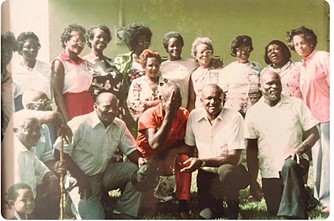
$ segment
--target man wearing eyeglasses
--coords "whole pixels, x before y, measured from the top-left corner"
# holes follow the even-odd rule
[[[22,102],[24,109],[14,113],[10,125],[13,125],[13,121],[23,118],[32,117],[37,118],[40,124],[39,130],[40,136],[35,146],[31,148],[30,152],[39,160],[47,166],[49,170],[57,174],[65,171],[65,165],[61,164],[55,160],[52,150],[53,150],[49,128],[46,124],[52,125],[56,128],[61,128],[62,131],[67,131],[68,137],[71,137],[71,130],[67,125],[63,125],[61,116],[58,112],[52,111],[51,102],[48,97],[44,92],[35,90],[28,90],[23,93]],[[32,214],[33,217],[37,219],[41,218],[44,219],[58,219],[59,213],[59,196],[50,196],[47,185],[40,184],[42,185],[37,185],[37,189],[36,191],[38,194],[35,200],[36,208]],[[12,131],[7,130],[5,136],[13,137]],[[4,144],[5,148],[12,146],[7,139]]]

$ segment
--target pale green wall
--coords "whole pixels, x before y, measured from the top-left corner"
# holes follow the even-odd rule
[[[59,36],[64,27],[72,23],[76,23],[88,28],[94,25],[105,24],[109,26],[114,34],[119,25],[125,25],[132,22],[143,22],[149,26],[153,33],[151,48],[158,50],[162,55],[166,55],[162,43],[163,34],[173,30],[181,32],[185,40],[185,45],[183,51],[183,57],[190,57],[190,47],[194,39],[199,36],[208,36],[213,42],[215,54],[223,57],[225,65],[234,60],[229,54],[231,41],[235,36],[245,34],[253,37],[254,50],[251,56],[251,60],[259,61],[264,66],[263,56],[264,46],[273,39],[279,39],[285,41],[286,31],[297,26],[304,25],[314,30],[318,37],[319,44],[317,48],[323,50],[329,50],[329,20],[328,16],[329,10],[328,4],[322,0],[49,0],[50,59],[54,57],[61,51]],[[106,52],[107,56],[114,57],[119,53],[128,52],[127,48],[121,43],[114,38]],[[88,51],[88,46],[81,54],[85,55]],[[124,10],[119,9],[120,3],[124,5]],[[293,53],[294,61],[300,58]],[[119,14],[121,10],[123,17]]]

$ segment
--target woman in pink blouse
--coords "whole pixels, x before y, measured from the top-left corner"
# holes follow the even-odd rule
[[[315,191],[314,195],[321,203],[323,207],[323,212],[329,213],[330,209],[330,167],[329,162],[330,158],[329,147],[330,109],[330,57],[328,52],[316,50],[317,42],[317,37],[312,30],[303,26],[301,26],[287,32],[287,39],[289,47],[298,54],[302,58],[302,62],[300,80],[300,89],[302,94],[302,98],[310,109],[319,122],[318,128],[320,136],[320,140],[312,147],[312,156],[314,172]]]
[[[278,40],[273,40],[269,42],[265,48],[264,59],[265,63],[269,65],[263,69],[260,74],[267,72],[269,70],[279,74],[281,79],[282,85],[282,93],[286,95],[295,97],[302,98],[299,84],[300,76],[300,72],[301,62],[297,62],[291,61],[291,53],[289,49],[282,41]]]
[[[89,71],[87,62],[79,57],[79,55],[82,51],[86,43],[85,34],[86,30],[80,25],[73,24],[68,26],[61,35],[61,41],[64,51],[53,61],[51,71],[52,69],[52,85],[53,87],[55,100],[59,111],[62,115],[65,122],[66,122],[76,116],[85,114],[93,111],[93,104],[94,104],[92,96],[88,92],[90,86],[92,82],[92,76]]]

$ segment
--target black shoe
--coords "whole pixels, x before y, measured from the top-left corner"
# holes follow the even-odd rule
[[[238,219],[239,211],[240,207],[239,209],[239,201],[227,201],[227,207],[224,208],[224,217],[226,217],[228,219]]]

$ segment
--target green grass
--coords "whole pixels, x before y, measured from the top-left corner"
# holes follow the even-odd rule
[[[271,216],[266,210],[266,204],[263,198],[260,202],[252,200],[252,197],[250,196],[249,187],[245,189],[240,191],[240,211],[241,219],[250,220],[276,220],[281,219],[275,216]],[[152,218],[143,217],[142,219],[163,220],[167,220],[180,219],[178,216],[178,209],[177,200],[174,199],[163,203],[159,203],[157,206],[157,215]],[[198,219],[196,210],[197,200],[197,194],[196,177],[197,173],[196,172],[193,174],[191,190],[192,194],[191,199],[189,205],[191,215],[191,219]],[[114,206],[121,192],[117,191],[109,191],[110,198],[105,205],[106,205],[106,218],[108,219],[110,216]],[[323,220],[328,218],[328,214],[321,213],[321,206],[320,205],[309,214],[309,219],[314,220]],[[312,172],[312,168],[310,168],[310,175],[308,179],[308,185],[313,189],[312,179],[313,181]],[[73,219],[73,217],[64,217],[68,219]]]

